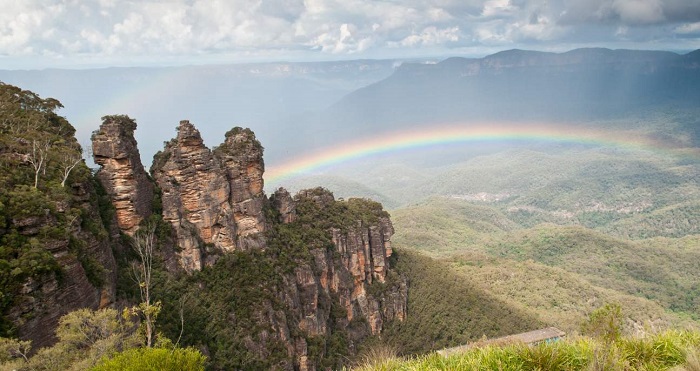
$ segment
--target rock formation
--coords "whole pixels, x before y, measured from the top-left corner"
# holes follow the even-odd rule
[[[99,129],[92,134],[92,147],[94,160],[101,168],[97,175],[104,188],[111,197],[116,211],[118,225],[123,232],[132,235],[138,228],[139,223],[152,213],[153,187],[142,165],[136,141],[133,135],[136,125],[135,121],[126,116],[105,116]]]
[[[292,197],[288,191],[283,188],[279,188],[271,197],[271,203],[274,208],[280,213],[279,222],[287,224],[293,222],[296,218],[296,208]]]
[[[265,199],[263,191],[263,172],[262,147],[250,129],[235,128],[226,134],[226,141],[213,152],[205,146],[199,131],[187,120],[180,122],[177,137],[166,144],[164,150],[156,155],[151,170],[154,179],[162,191],[163,219],[171,223],[176,233],[181,265],[186,271],[201,270],[203,266],[214,264],[220,253],[264,247],[265,220],[263,210]]]
[[[201,270],[207,253],[203,250],[206,245],[212,245],[221,251],[232,251],[236,249],[237,230],[229,200],[230,190],[229,182],[218,160],[204,144],[199,132],[189,121],[180,121],[177,138],[168,143],[163,151],[156,156],[153,168],[153,177],[162,191],[163,219],[171,223],[176,233],[180,252],[180,264],[188,271]]]
[[[332,249],[322,247],[311,249],[312,262],[299,264],[294,270],[294,274],[285,278],[285,288],[282,293],[288,312],[292,317],[287,320],[291,323],[298,323],[298,329],[308,336],[330,336],[333,330],[348,332],[351,345],[370,334],[376,335],[381,333],[385,322],[393,320],[404,320],[407,312],[408,285],[405,279],[388,270],[392,250],[390,240],[393,230],[390,220],[382,214],[372,221],[354,220],[349,228],[332,228],[328,231],[332,237]],[[291,223],[289,210],[295,210],[297,203],[311,201],[320,209],[331,208],[337,202],[329,191],[318,188],[299,192],[292,201],[284,188],[276,191],[272,199],[283,223]],[[308,357],[306,339],[299,338],[294,341],[286,341],[288,348],[292,348],[296,367],[302,370],[315,369]],[[330,314],[333,300],[337,302],[344,315]],[[357,327],[352,325],[364,319],[368,325]],[[378,284],[386,285],[386,290],[376,290]]]
[[[406,314],[407,281],[390,270],[392,225],[387,214],[378,203],[366,200],[336,201],[330,192],[321,188],[302,191],[293,197],[282,187],[268,200],[263,191],[263,148],[249,129],[235,128],[228,132],[222,145],[211,152],[204,144],[198,130],[188,121],[181,121],[176,136],[154,158],[151,173],[161,192],[163,219],[173,227],[173,238],[178,247],[180,266],[190,273],[215,264],[223,254],[242,251],[266,260],[280,280],[267,286],[253,276],[245,279],[254,289],[271,295],[253,310],[253,318],[244,319],[258,329],[241,337],[245,350],[259,359],[266,359],[283,347],[289,357],[275,366],[284,369],[314,370],[319,356],[318,344],[311,344],[309,339],[328,339],[341,332],[352,350],[366,336],[380,334],[387,321],[404,319]],[[140,173],[140,163],[118,155],[126,151],[117,143],[134,143],[132,125],[121,129],[109,120],[93,138],[103,147],[95,151],[96,161],[102,165],[101,176],[117,191],[128,189],[129,181]],[[124,201],[139,200],[136,189],[134,195],[112,192],[114,204],[123,216],[132,209]],[[223,326],[233,326],[241,319],[211,318]],[[130,224],[120,221],[120,227],[128,233]],[[257,268],[234,266],[247,272]]]
[[[226,133],[226,138],[223,144],[218,147],[215,152],[223,164],[230,183],[230,202],[234,213],[234,217],[238,230],[239,243],[242,249],[259,248],[264,246],[264,241],[259,234],[265,230],[265,219],[262,211],[265,200],[263,174],[264,170],[263,153],[263,148],[250,129],[235,128]]]

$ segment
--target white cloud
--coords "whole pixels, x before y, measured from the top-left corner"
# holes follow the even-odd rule
[[[612,4],[612,9],[619,15],[621,22],[628,24],[650,24],[662,22],[665,18],[661,2],[660,0],[614,0]]]
[[[376,55],[387,49],[396,54],[407,50],[414,56],[422,50],[449,50],[453,48],[476,48],[486,46],[522,47],[534,43],[588,43],[597,46],[609,42],[632,39],[639,43],[674,40],[674,35],[684,35],[685,45],[700,45],[696,29],[700,16],[700,1],[676,0],[332,0],[47,0],[0,0],[0,55],[9,58],[47,55],[68,58],[91,58],[129,61],[141,57],[154,59],[194,56],[238,55],[283,56],[287,53],[333,55]]]
[[[689,23],[683,24],[677,27],[676,27],[675,31],[678,33],[683,34],[691,34],[700,33],[700,22],[696,22],[694,23]]]

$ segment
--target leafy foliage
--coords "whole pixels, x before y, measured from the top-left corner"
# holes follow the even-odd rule
[[[58,342],[51,347],[40,349],[30,357],[29,351],[30,343],[0,338],[0,350],[5,353],[0,355],[0,366],[20,370],[50,370],[65,369],[84,370],[93,366],[101,359],[138,345],[138,339],[134,336],[135,324],[121,317],[115,309],[105,309],[97,311],[82,309],[67,314],[60,319],[56,334]]]
[[[12,335],[14,330],[11,320],[7,317],[9,309],[20,299],[19,288],[28,280],[56,279],[60,284],[63,273],[61,265],[50,251],[61,246],[69,246],[68,252],[82,265],[91,283],[97,287],[103,284],[106,271],[100,262],[88,253],[84,240],[98,241],[106,239],[107,234],[99,223],[93,223],[84,202],[76,193],[91,189],[91,173],[82,161],[82,150],[73,136],[75,129],[62,117],[54,112],[63,106],[56,99],[43,99],[34,93],[13,86],[0,83],[0,257],[0,326],[0,336]],[[90,199],[88,207],[95,206]]]
[[[149,370],[156,371],[191,371],[204,370],[206,357],[197,350],[190,348],[178,348],[174,349],[154,348],[135,348],[123,352],[110,359],[105,359],[90,370],[95,371],[145,371]]]
[[[591,313],[588,320],[582,324],[582,333],[590,336],[597,337],[608,343],[611,343],[620,339],[622,332],[623,320],[622,309],[620,305],[607,303],[602,307],[596,310]]]

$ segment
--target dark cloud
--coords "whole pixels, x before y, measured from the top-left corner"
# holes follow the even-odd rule
[[[690,0],[565,0],[562,13],[559,18],[560,24],[571,25],[594,23],[614,23],[631,26],[639,26],[665,24],[671,23],[700,21],[700,1]]]

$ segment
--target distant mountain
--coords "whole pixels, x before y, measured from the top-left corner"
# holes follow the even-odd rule
[[[683,55],[660,51],[615,50],[592,48],[559,53],[516,50],[508,50],[477,59],[449,58],[437,63],[421,61],[367,60],[320,62],[288,62],[147,68],[114,68],[83,70],[0,71],[0,81],[22,86],[45,96],[55,97],[67,106],[59,112],[75,125],[79,142],[87,145],[90,132],[105,114],[129,114],[144,130],[135,138],[142,143],[143,162],[148,165],[161,142],[168,139],[179,120],[188,119],[199,127],[206,142],[217,141],[230,126],[241,125],[251,127],[269,148],[265,159],[273,164],[305,152],[328,147],[340,142],[375,136],[379,133],[453,122],[530,121],[575,122],[614,118],[638,111],[670,106],[677,110],[695,106],[700,99],[700,50]],[[700,121],[686,122],[686,131],[692,134],[695,145],[700,145]]]
[[[318,117],[309,120],[309,132],[337,135],[358,135],[380,131],[390,131],[436,123],[508,121],[559,121],[570,122],[617,117],[652,107],[671,106],[679,108],[694,107],[700,99],[700,50],[684,55],[658,51],[614,50],[596,48],[574,50],[564,53],[552,53],[518,50],[504,51],[478,59],[450,58],[436,64],[404,63],[388,78],[347,95]],[[689,127],[698,138],[698,128]]]

